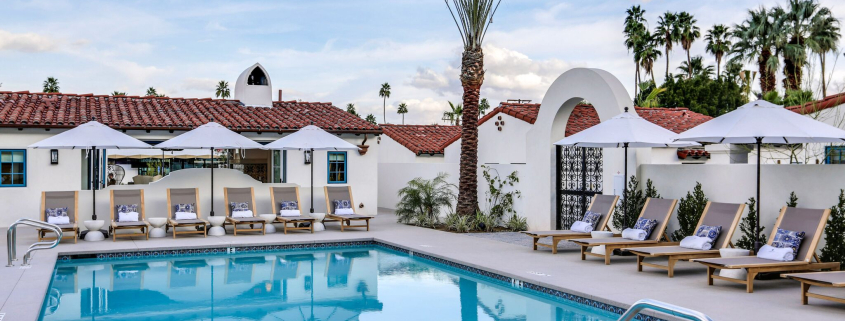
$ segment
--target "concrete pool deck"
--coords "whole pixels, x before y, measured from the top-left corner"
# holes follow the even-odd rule
[[[755,282],[755,293],[746,294],[744,286],[716,280],[714,286],[706,286],[705,270],[702,265],[685,262],[678,262],[674,278],[668,278],[665,271],[647,268],[642,273],[636,272],[635,257],[613,257],[611,265],[605,266],[602,260],[590,258],[586,261],[580,261],[577,250],[562,250],[555,256],[549,250],[533,251],[529,247],[483,238],[397,224],[391,211],[382,209],[378,217],[372,221],[370,233],[360,229],[341,233],[337,223],[329,223],[326,231],[310,234],[298,231],[287,234],[226,236],[212,237],[183,236],[175,240],[171,237],[146,240],[139,238],[97,242],[62,243],[56,249],[35,252],[31,267],[22,269],[18,260],[12,268],[5,267],[6,255],[5,250],[0,255],[4,263],[0,270],[0,316],[5,320],[37,320],[58,254],[68,254],[201,247],[236,246],[336,241],[374,240],[489,271],[622,307],[627,307],[639,299],[648,298],[662,301],[701,311],[715,320],[842,320],[845,316],[845,305],[812,299],[807,307],[800,304],[800,283],[784,279],[760,281]],[[22,257],[27,247],[36,240],[34,229],[20,228],[18,232],[18,258]],[[822,289],[814,287],[811,291],[842,296],[843,289]],[[4,250],[7,242],[4,236],[0,241]]]

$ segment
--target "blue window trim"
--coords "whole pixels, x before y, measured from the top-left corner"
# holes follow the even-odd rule
[[[5,152],[23,152],[23,184],[0,184],[0,188],[9,187],[27,187],[27,151],[24,149],[0,149],[0,153]]]
[[[845,146],[825,146],[825,164],[844,164],[842,163],[832,163],[832,159],[833,153],[837,153],[840,155],[845,155]]]
[[[344,152],[333,151],[335,152],[327,152],[327,184],[343,184],[347,183],[348,177],[348,161],[347,152],[343,151]],[[344,169],[343,174],[344,180],[340,181],[333,181],[329,178],[331,178],[331,155],[343,155],[343,159]]]

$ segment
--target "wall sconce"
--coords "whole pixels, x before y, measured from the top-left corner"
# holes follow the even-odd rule
[[[306,150],[305,152],[304,150],[304,160],[305,164],[311,164],[312,160],[312,154],[310,150]]]
[[[50,163],[53,164],[58,164],[59,162],[58,149],[51,149],[50,152]]]

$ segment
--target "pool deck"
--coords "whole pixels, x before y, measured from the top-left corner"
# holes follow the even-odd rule
[[[530,247],[483,238],[397,224],[391,211],[380,208],[380,215],[371,222],[371,231],[351,230],[341,233],[337,223],[328,223],[326,231],[310,234],[298,231],[268,235],[247,235],[214,237],[182,236],[175,240],[171,237],[145,240],[139,237],[132,240],[126,238],[116,241],[64,243],[51,250],[35,252],[30,268],[22,269],[18,260],[12,268],[6,267],[6,237],[0,238],[3,250],[0,254],[3,264],[0,268],[0,320],[36,320],[49,283],[56,259],[59,254],[72,254],[127,250],[145,250],[238,245],[257,245],[335,241],[374,240],[467,265],[618,306],[627,307],[642,298],[654,299],[701,311],[715,320],[845,320],[845,305],[811,298],[808,306],[801,305],[799,282],[782,279],[755,282],[755,293],[747,294],[743,285],[716,280],[714,286],[706,286],[705,269],[699,264],[680,262],[676,265],[675,278],[668,278],[665,271],[645,267],[641,274],[636,271],[635,256],[613,257],[610,265],[606,267],[601,259],[588,257],[587,261],[580,261],[577,250],[562,246],[557,255],[552,255],[550,250],[532,251]],[[28,245],[36,240],[34,229],[20,228],[18,232],[18,258],[22,257]],[[845,295],[845,290],[814,288],[810,291],[841,296]],[[0,230],[5,237],[5,228]]]

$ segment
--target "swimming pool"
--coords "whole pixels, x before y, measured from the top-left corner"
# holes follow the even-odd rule
[[[92,259],[76,259],[57,262],[53,279],[42,307],[40,320],[160,320],[501,320],[615,320],[619,315],[510,284],[491,278],[379,246],[366,246],[318,250],[291,250],[230,254],[167,256],[152,258]]]

